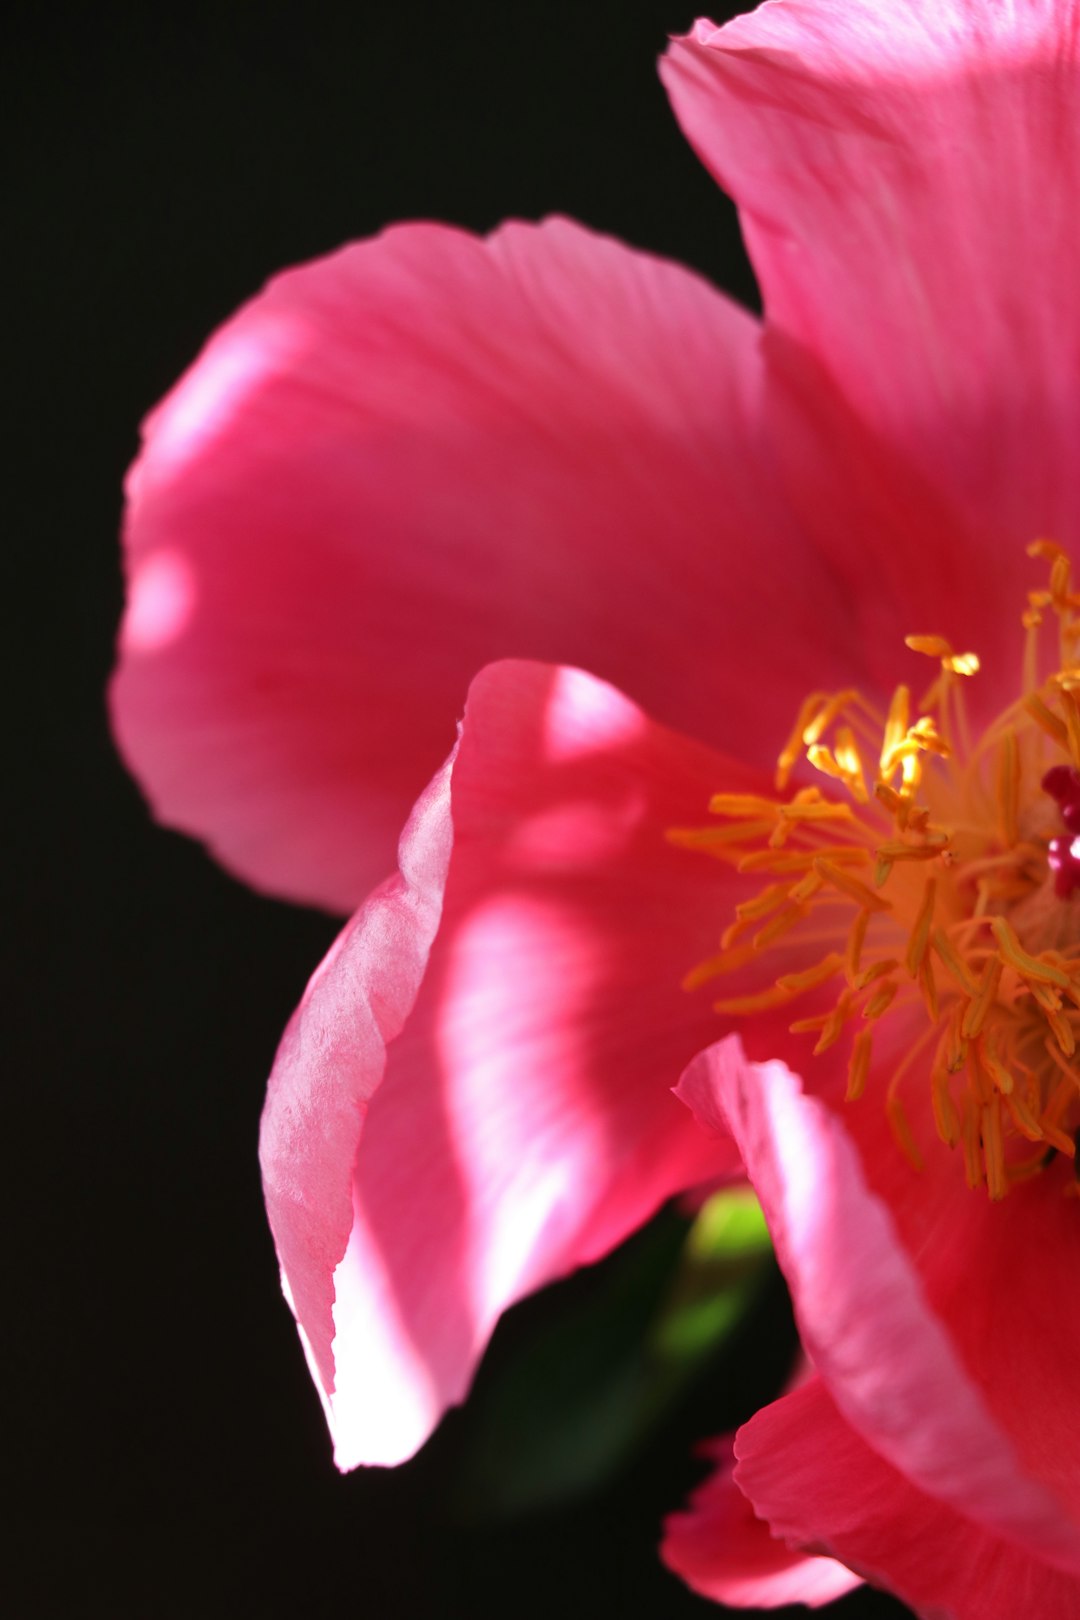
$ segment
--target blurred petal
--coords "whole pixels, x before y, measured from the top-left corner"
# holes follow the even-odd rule
[[[799,1602],[815,1608],[831,1602],[862,1583],[861,1577],[831,1558],[809,1555],[790,1547],[773,1535],[767,1523],[757,1516],[746,1497],[734,1482],[731,1438],[725,1438],[706,1448],[720,1460],[717,1469],[693,1494],[688,1509],[667,1518],[661,1552],[666,1565],[702,1596],[735,1608],[774,1608]]]

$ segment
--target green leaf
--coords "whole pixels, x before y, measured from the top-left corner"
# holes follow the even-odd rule
[[[761,1207],[749,1189],[733,1189],[714,1195],[703,1207],[688,1233],[680,1264],[665,1302],[657,1317],[652,1338],[653,1353],[677,1365],[684,1376],[701,1357],[712,1353],[741,1318],[762,1272],[761,1261],[772,1250]]]
[[[504,1329],[497,1338],[492,1364],[483,1368],[465,1419],[467,1437],[456,1499],[458,1514],[473,1521],[509,1518],[579,1497],[609,1481],[665,1419],[710,1365],[752,1302],[767,1271],[771,1250],[760,1208],[750,1191],[736,1188],[712,1196],[692,1221],[669,1207],[613,1256],[515,1311],[514,1337],[528,1314],[544,1318],[507,1352]]]

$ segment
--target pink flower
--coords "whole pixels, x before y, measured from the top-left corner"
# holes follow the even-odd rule
[[[814,1374],[740,1429],[731,1460],[669,1526],[665,1557],[699,1589],[729,1603],[824,1602],[865,1575],[934,1617],[1080,1616],[1080,1416],[1073,1312],[1080,1241],[1073,1175],[1080,904],[1069,879],[1080,754],[1076,602],[1065,552],[1024,542],[1080,539],[1079,14],[1072,0],[771,0],[753,15],[675,42],[662,73],[688,137],[738,203],[767,307],[764,327],[691,274],[560,221],[505,227],[485,242],[441,226],[405,226],[281,278],[223,329],[152,420],[129,488],[130,601],[113,704],[121,743],[162,819],[205,837],[226,864],[264,889],[355,912],[286,1031],[270,1084],[261,1144],[268,1205],[285,1279],[343,1466],[402,1460],[463,1395],[499,1312],[527,1291],[606,1252],[676,1191],[747,1170],[766,1210]],[[390,834],[429,775],[400,841],[399,874],[363,897],[387,866]]]

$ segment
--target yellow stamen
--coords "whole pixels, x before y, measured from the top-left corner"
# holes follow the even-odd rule
[[[758,953],[751,945],[740,949],[725,950],[699,963],[682,980],[682,989],[693,990],[712,979],[738,970],[757,958]]]
[[[909,744],[937,754],[944,758],[949,756],[951,750],[948,744],[940,734],[933,718],[928,715],[920,718],[909,730],[907,740]]]
[[[860,989],[867,988],[870,984],[892,972],[901,965],[896,958],[886,958],[878,961],[858,975],[853,988]]]
[[[893,816],[898,817],[907,809],[906,802],[899,793],[886,782],[879,780],[875,786],[874,792],[876,797]]]
[[[795,1021],[788,1026],[789,1032],[798,1034],[820,1032],[833,1016],[833,1012],[829,1012]]]
[[[997,793],[1000,831],[1003,843],[1011,847],[1019,840],[1018,826],[1020,783],[1020,767],[1016,733],[1010,728],[1004,735],[1000,743],[997,783]]]
[[[1070,988],[1069,976],[1053,963],[1031,956],[1022,949],[1015,933],[1006,918],[999,916],[991,919],[990,927],[1007,962],[1026,978]]]
[[[847,944],[846,972],[850,981],[854,982],[860,971],[861,955],[871,914],[865,910],[861,910],[857,913],[851,928]]]
[[[1059,543],[1044,537],[1038,537],[1027,544],[1025,548],[1026,554],[1032,558],[1038,558],[1053,564],[1067,555],[1064,549]]]
[[[818,964],[802,971],[781,976],[776,983],[783,989],[797,994],[824,983],[839,972],[843,966],[843,959],[837,953],[832,953]]]
[[[900,965],[895,956],[885,956],[878,962],[874,962],[873,967],[866,967],[852,986],[853,990],[864,990],[876,980],[894,972]]]
[[[960,1120],[949,1089],[951,1077],[947,1069],[943,1067],[933,1069],[931,1073],[931,1098],[936,1127],[943,1142],[950,1148],[956,1147],[960,1134]]]
[[[897,686],[892,699],[885,726],[879,763],[883,777],[887,779],[891,772],[891,767],[887,768],[886,762],[892,759],[893,754],[907,733],[910,714],[910,691],[905,685]]]
[[[979,986],[972,976],[966,964],[954,948],[945,933],[940,929],[935,929],[932,936],[933,948],[940,959],[969,997],[978,998]]]
[[[820,1036],[813,1050],[815,1056],[820,1055],[839,1040],[851,1009],[851,996],[849,992],[844,992],[833,1011],[828,1016],[822,1028]]]
[[[734,1014],[751,1014],[771,1010],[782,1006],[794,999],[793,993],[774,986],[769,989],[756,993],[743,996],[724,999],[713,1003],[713,1010],[719,1013]]]
[[[1014,1090],[1004,1095],[1005,1105],[1019,1134],[1033,1142],[1044,1142],[1043,1130],[1039,1122],[1018,1092]]]
[[[777,792],[786,790],[792,769],[803,751],[804,743],[804,734],[826,702],[826,693],[814,692],[805,700],[800,710],[791,734],[778,759],[775,781]]]
[[[782,806],[780,818],[772,830],[768,840],[770,847],[777,848],[786,844],[798,833],[815,824],[831,821],[854,821],[849,804],[833,804],[826,801],[807,800],[803,802],[797,801],[789,805]]]
[[[814,870],[823,878],[853,900],[867,911],[884,912],[891,910],[890,903],[882,898],[860,881],[838,867],[833,860],[826,859],[824,855],[817,855],[813,861]]]
[[[1076,1039],[1075,1034],[1065,1015],[1059,1009],[1045,1009],[1046,1020],[1063,1053],[1067,1056],[1071,1056],[1076,1050]]]
[[[927,952],[924,956],[919,969],[919,987],[931,1021],[936,1024],[940,1015],[939,1000],[931,956]]]
[[[738,822],[720,828],[670,828],[665,831],[665,839],[673,845],[695,851],[711,852],[719,847],[724,850],[723,859],[731,858],[726,849],[728,845],[751,841],[769,833],[774,827],[773,819]]]
[[[903,642],[910,650],[944,660],[951,655],[951,646],[945,638],[937,635],[906,635]]]
[[[826,745],[816,744],[807,749],[807,757],[811,765],[822,773],[842,782],[861,802],[865,802],[867,797],[865,787],[861,774],[861,767],[855,772],[845,760],[836,757]]]
[[[1066,744],[1068,733],[1065,725],[1033,691],[1023,699],[1023,708],[1043,731],[1056,743],[1062,747]]]
[[[940,659],[943,670],[962,676],[972,676],[978,672],[981,664],[976,653],[955,654],[945,638],[935,635],[910,635],[905,638],[905,645],[913,651]]]
[[[1069,687],[1062,687],[1059,694],[1066,730],[1069,750],[1073,764],[1080,764],[1080,715],[1075,694]]]
[[[845,1094],[846,1100],[855,1102],[863,1094],[868,1076],[872,1055],[872,1031],[867,1030],[859,1033],[853,1043]]]
[[[1015,1094],[1015,1085],[1013,1073],[1002,1063],[991,1037],[980,1041],[980,1054],[984,1065],[990,1075],[996,1089],[1004,1095],[1010,1096]]]
[[[845,782],[857,802],[865,804],[870,801],[866,787],[863,766],[852,729],[844,727],[838,730],[835,752],[835,758],[844,776]]]
[[[774,884],[768,886],[762,893],[750,900],[738,904],[735,909],[737,919],[741,922],[748,922],[759,919],[769,914],[787,901],[791,891],[786,884]]]
[[[1052,564],[1050,585],[1051,595],[1055,608],[1059,609],[1068,603],[1070,566],[1068,556],[1063,552],[1059,552]]]
[[[982,1131],[987,1184],[990,1198],[997,1202],[1006,1195],[1007,1188],[1000,1097],[994,1096],[982,1112]]]
[[[865,1004],[862,1013],[863,1018],[869,1020],[875,1020],[881,1017],[890,1006],[898,991],[898,986],[895,981],[886,981],[879,986]]]
[[[780,816],[782,821],[788,823],[806,823],[830,820],[840,820],[851,822],[855,819],[850,806],[845,803],[836,803],[821,799],[800,801],[780,806]]]
[[[802,741],[807,750],[812,748],[845,708],[858,696],[854,689],[847,689],[828,699],[813,719],[807,725],[802,733]]]
[[[913,978],[917,976],[928,947],[931,926],[933,921],[936,893],[936,880],[931,877],[927,879],[920,908],[916,916],[909,938],[908,948],[905,960],[908,971]]]
[[[790,900],[797,905],[801,905],[808,901],[824,887],[824,880],[816,871],[812,870],[790,889]]]
[[[963,1157],[965,1178],[995,1199],[1073,1152],[1080,1114],[1080,891],[1062,833],[1065,815],[1040,785],[1050,766],[1080,767],[1080,592],[1074,591],[1068,554],[1049,541],[1032,547],[1048,568],[1048,588],[1030,592],[1024,617],[1024,686],[973,747],[964,702],[964,683],[979,670],[978,658],[939,635],[909,635],[906,645],[938,666],[928,694],[916,709],[906,683],[896,686],[884,717],[856,689],[809,694],[777,761],[777,795],[719,792],[709,803],[722,825],[670,828],[669,844],[722,861],[749,888],[721,933],[720,948],[685,976],[688,989],[731,974],[738,993],[715,1003],[721,1015],[771,1013],[812,994],[812,1012],[787,1027],[812,1036],[818,1054],[847,1039],[847,1096],[853,1104],[873,1085],[873,1025],[890,1016],[905,1053],[883,1091],[896,1143],[915,1165],[931,1113],[937,1138]],[[922,1116],[898,1087],[920,1054]],[[1050,676],[1045,671],[1044,621],[1054,624],[1059,662]],[[820,772],[817,784],[786,791],[799,760]],[[923,1032],[908,1032],[899,1019],[924,1019]],[[841,981],[832,1007],[828,985]]]
[[[887,883],[892,871],[892,861],[879,855],[876,861],[872,880],[874,889],[880,889]]]
[[[894,1136],[914,1169],[921,1172],[924,1168],[924,1161],[914,1138],[899,1096],[891,1095],[886,1098],[886,1110]]]
[[[831,846],[827,848],[787,854],[781,854],[769,849],[756,852],[743,858],[736,869],[741,872],[770,871],[779,873],[804,871],[816,865],[819,859],[826,857],[833,862],[842,862],[853,865],[868,864],[870,855],[866,849],[852,846]]]
[[[971,1093],[981,1106],[985,1106],[994,1094],[995,1088],[990,1075],[983,1060],[983,1048],[981,1042],[970,1042],[966,1046],[967,1071]]]
[[[727,793],[717,793],[711,797],[708,808],[712,813],[731,817],[764,818],[772,825],[779,815],[779,807],[771,800],[755,795]]]
[[[809,914],[807,906],[791,905],[772,918],[753,938],[753,945],[756,951],[763,951],[793,928]]]
[[[942,854],[945,840],[934,839],[931,843],[920,845],[912,845],[899,841],[893,841],[879,846],[875,853],[879,859],[887,861],[890,866],[897,861],[923,861],[935,859]]]
[[[979,1035],[996,999],[1003,969],[1003,963],[1000,957],[995,956],[988,963],[977,996],[969,1003],[965,1012],[961,1028],[962,1035],[966,1038],[973,1039]]]
[[[976,1190],[984,1183],[983,1170],[979,1139],[979,1117],[975,1106],[970,1098],[965,1098],[963,1109],[961,1128],[961,1144],[965,1168],[965,1178],[970,1189]]]

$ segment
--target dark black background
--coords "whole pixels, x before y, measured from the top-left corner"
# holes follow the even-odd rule
[[[32,6],[9,19],[3,69],[6,264],[5,345],[14,408],[6,430],[6,556],[16,571],[5,640],[10,657],[5,799],[16,820],[6,853],[10,1059],[4,1112],[11,1406],[2,1445],[20,1496],[5,1579],[14,1616],[471,1615],[488,1605],[518,1615],[709,1615],[655,1560],[658,1523],[698,1476],[691,1441],[736,1423],[776,1390],[790,1347],[790,1326],[778,1287],[754,1318],[727,1372],[616,1487],[566,1511],[513,1527],[465,1529],[453,1522],[453,1477],[468,1415],[455,1414],[417,1461],[398,1471],[336,1476],[264,1228],[254,1149],[261,1092],[278,1036],[335,923],[253,896],[219,872],[197,846],[155,827],[111,750],[102,700],[122,598],[116,544],[122,473],[136,450],[136,425],[217,325],[272,272],[404,217],[434,217],[486,230],[504,216],[561,211],[697,267],[748,302],[755,296],[733,215],[679,136],[654,70],[666,33],[690,25],[688,0],[370,5]],[[514,1315],[495,1350],[504,1355],[560,1304],[547,1295]],[[887,1599],[861,1592],[837,1608],[844,1620],[902,1612]]]

